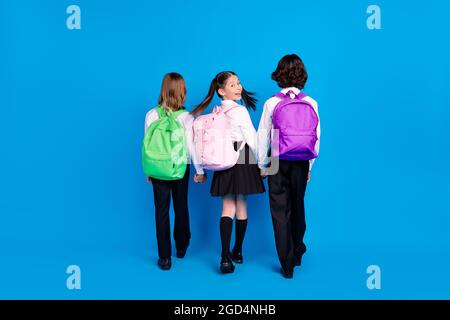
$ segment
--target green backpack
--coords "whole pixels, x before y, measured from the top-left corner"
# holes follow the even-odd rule
[[[175,119],[181,114],[186,111],[182,109],[175,112],[169,111],[158,105],[157,110],[160,119],[153,122],[148,128],[144,137],[142,148],[142,163],[144,172],[148,177],[164,180],[175,180],[183,178],[187,167],[187,153],[186,140],[183,126]]]

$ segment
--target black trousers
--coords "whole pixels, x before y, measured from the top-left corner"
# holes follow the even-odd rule
[[[190,170],[188,165],[184,176],[182,179],[171,181],[152,179],[154,198],[156,226],[156,230],[159,258],[167,258],[171,257],[170,216],[169,218],[170,200],[170,196],[172,195],[175,216],[174,223],[174,238],[177,251],[187,249],[191,235],[190,228],[188,206],[188,189]]]
[[[286,270],[292,270],[294,266],[294,255],[303,253],[305,246],[303,240],[306,229],[304,201],[305,194],[309,169],[309,161],[292,161],[280,160],[278,172],[274,175],[269,176],[268,179],[270,205],[277,252],[281,265]]]

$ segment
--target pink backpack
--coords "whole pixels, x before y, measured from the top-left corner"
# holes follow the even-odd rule
[[[222,108],[218,106],[215,106],[212,113],[200,116],[194,120],[193,126],[194,134],[194,143],[196,152],[202,168],[214,171],[221,171],[233,167],[237,162],[240,152],[245,145],[245,142],[242,143],[239,150],[235,151],[231,137],[231,129],[228,117],[226,116],[226,112],[230,111],[233,108],[229,108],[225,113]]]

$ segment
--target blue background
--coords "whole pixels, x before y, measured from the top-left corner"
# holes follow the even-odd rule
[[[56,299],[450,299],[449,137],[450,29],[447,21],[450,4],[443,1],[344,1],[171,1],[169,5],[162,1],[22,1],[0,0],[0,104],[1,108],[0,209],[0,298]],[[266,194],[250,197],[248,233],[244,245],[245,263],[229,276],[218,274],[220,249],[219,224],[221,201],[209,196],[210,179],[205,185],[190,185],[191,245],[184,261],[174,258],[171,272],[158,270],[152,192],[141,171],[140,152],[146,112],[155,105],[164,73],[178,71],[185,77],[188,88],[187,109],[202,101],[216,72],[231,69],[238,73],[245,88],[258,93],[257,111],[250,114],[257,127],[264,101],[279,89],[269,77],[281,57],[289,52],[301,55],[310,75],[305,91],[318,101],[322,125],[321,151],[307,189],[307,252],[302,266],[290,282],[280,276]],[[81,291],[66,289],[66,267],[73,264],[81,266]],[[368,30],[366,9],[372,3],[381,6],[382,30]],[[81,30],[66,29],[66,8],[73,3],[81,7]],[[366,268],[373,264],[381,266],[381,290],[368,290]]]

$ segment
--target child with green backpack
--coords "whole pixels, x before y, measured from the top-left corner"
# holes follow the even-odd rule
[[[184,257],[190,241],[190,228],[187,196],[190,170],[189,165],[191,158],[197,171],[193,181],[202,183],[206,181],[203,169],[197,163],[193,141],[193,116],[188,113],[183,106],[186,96],[186,88],[184,78],[179,73],[168,73],[163,78],[160,96],[157,107],[147,112],[145,120],[145,134],[142,149],[142,165],[148,181],[153,184],[156,225],[156,231],[159,257],[158,264],[162,270],[169,270],[171,266],[171,246],[169,213],[170,203],[170,197],[172,196],[175,214],[174,225],[174,237],[176,248],[176,255],[179,259]]]

